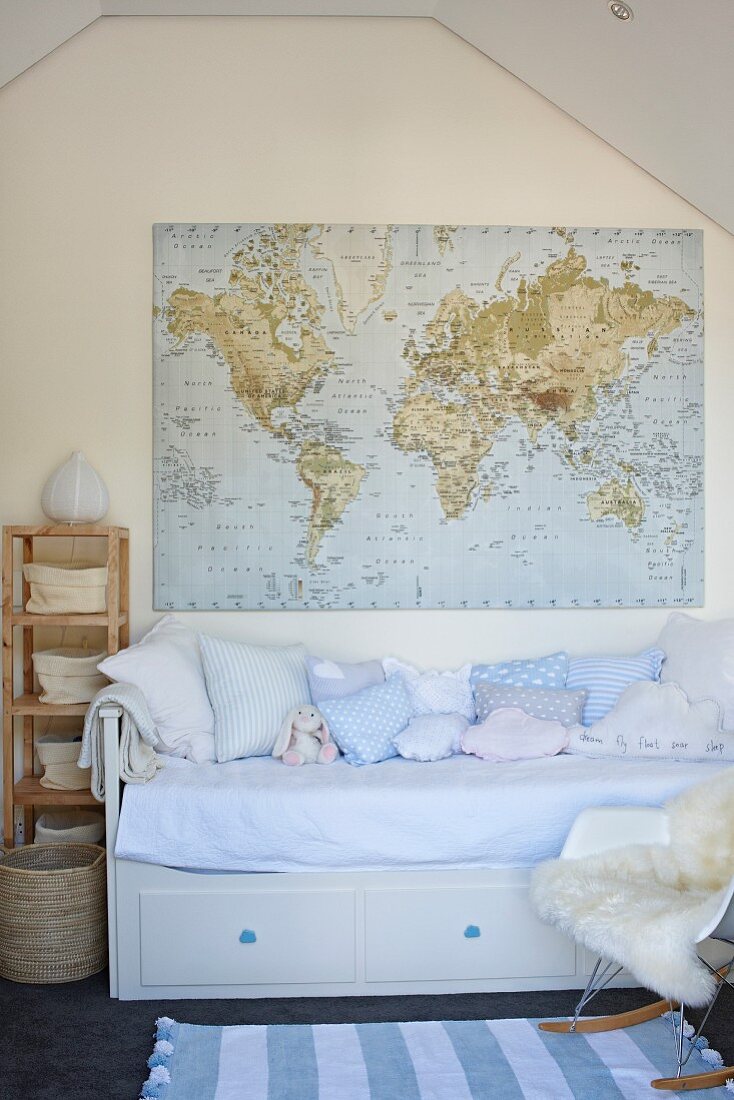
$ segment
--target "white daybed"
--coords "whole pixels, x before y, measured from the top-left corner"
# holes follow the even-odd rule
[[[590,805],[655,805],[711,774],[721,765],[597,760],[568,756],[497,766],[464,756],[425,765],[399,759],[359,770],[342,763],[290,769],[268,758],[207,767],[172,761],[148,784],[127,786],[122,815],[118,749],[120,709],[109,705],[99,712],[104,725],[111,996],[123,998],[323,996],[508,991],[583,987],[594,959],[534,916],[527,898],[531,866],[558,854],[576,814]]]

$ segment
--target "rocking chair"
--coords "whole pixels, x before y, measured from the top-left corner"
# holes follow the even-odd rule
[[[574,822],[558,861],[538,868],[533,885],[533,901],[540,915],[586,946],[600,950],[599,923],[592,935],[589,930],[598,912],[611,928],[617,914],[622,922],[623,937],[613,934],[603,948],[571,1020],[540,1022],[540,1030],[557,1033],[594,1033],[626,1028],[670,1013],[676,1050],[677,1072],[675,1077],[654,1079],[650,1086],[660,1090],[685,1091],[721,1086],[734,1075],[734,1066],[683,1076],[683,1070],[712,1009],[734,966],[734,954],[722,968],[716,970],[699,954],[697,946],[709,938],[734,948],[734,877],[718,891],[713,891],[708,899],[698,889],[687,912],[693,916],[690,942],[680,946],[689,956],[687,963],[698,968],[710,989],[704,994],[700,982],[687,1001],[707,1009],[698,1029],[690,1038],[684,1032],[685,997],[671,997],[669,973],[657,983],[646,965],[637,974],[625,948],[624,938],[637,941],[634,950],[639,958],[641,943],[655,932],[655,910],[647,927],[634,924],[624,900],[628,884],[623,873],[604,882],[605,853],[614,852],[616,856],[651,859],[653,868],[663,849],[671,847],[671,813],[688,793],[672,803],[668,809],[634,808],[596,808],[583,811]],[[642,1008],[610,1016],[580,1018],[588,1003],[625,968],[644,985],[661,994],[663,998]],[[677,884],[655,882],[654,872],[644,886],[645,896],[653,898],[658,889],[658,916],[665,917],[667,899],[674,890],[686,905],[686,892]],[[583,867],[589,875],[599,870],[588,893],[582,897],[584,880],[578,877],[564,897],[564,870],[572,874]],[[709,828],[730,828],[730,823],[717,822],[714,809]],[[699,924],[694,921],[699,909],[703,915]],[[567,861],[579,861],[575,867],[562,865]]]

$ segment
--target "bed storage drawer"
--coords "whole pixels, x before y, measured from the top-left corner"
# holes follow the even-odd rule
[[[225,892],[140,892],[140,952],[141,982],[143,986],[276,984],[281,983],[348,982],[355,981],[355,891],[334,889],[327,891],[286,890]]]
[[[576,968],[575,948],[572,942],[539,921],[529,906],[527,885],[510,884],[497,886],[391,890],[387,889],[367,889],[365,895],[366,945],[366,980],[370,982],[521,978],[525,976],[574,975]]]

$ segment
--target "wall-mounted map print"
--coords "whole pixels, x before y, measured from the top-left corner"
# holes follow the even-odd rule
[[[161,224],[154,228],[154,420],[155,606],[160,609],[474,608],[692,606],[703,601],[703,334],[702,233],[692,230],[429,225],[253,224]]]

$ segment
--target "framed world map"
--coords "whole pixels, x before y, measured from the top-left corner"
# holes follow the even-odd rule
[[[703,603],[703,233],[694,230],[434,225],[273,224],[163,224],[154,226],[154,602],[157,609],[274,609],[473,608],[689,606]]]

